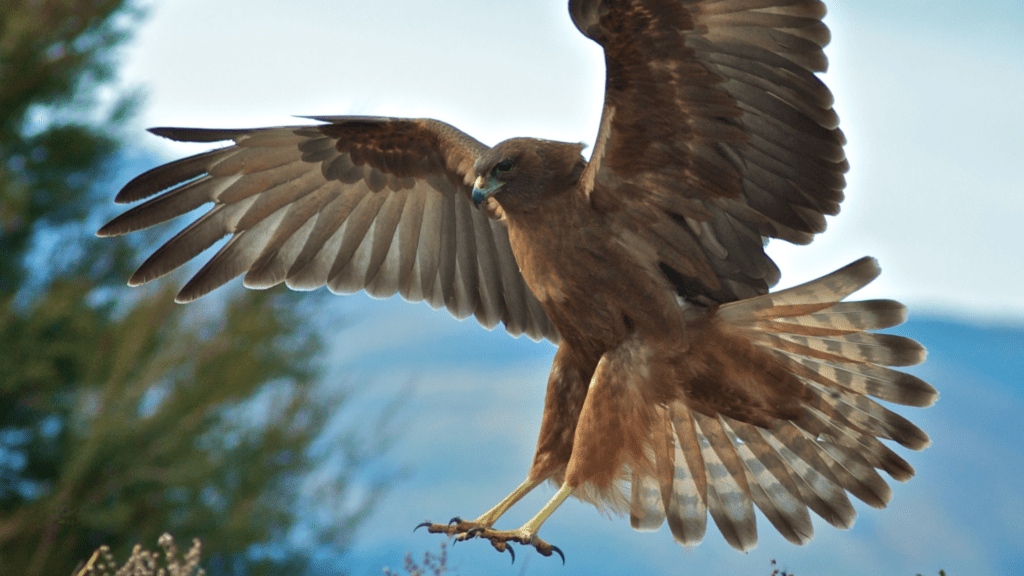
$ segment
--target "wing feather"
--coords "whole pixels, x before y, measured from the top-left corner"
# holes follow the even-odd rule
[[[443,213],[443,197],[436,195],[429,195],[424,208],[422,224],[420,248],[417,260],[420,280],[419,287],[420,291],[418,298],[426,300],[432,307],[437,308],[441,306],[442,302],[430,299],[434,291],[434,286],[438,271],[440,259]]]
[[[453,313],[459,318],[464,318],[475,312],[479,295],[478,260],[474,225],[472,219],[472,213],[477,210],[467,203],[461,202],[454,202],[455,227],[455,244],[454,248],[456,264],[456,275],[455,298]]]
[[[440,232],[439,258],[435,291],[439,286],[441,297],[437,305],[455,305],[454,298],[454,289],[456,265],[456,257],[458,248],[457,243],[455,209],[453,196],[443,195],[441,205],[439,232]]]
[[[307,241],[290,268],[285,282],[290,289],[304,291],[313,290],[327,284],[330,270],[343,241],[345,230],[348,223],[342,216],[346,217],[352,208],[345,205],[346,211],[326,211],[318,215]]]
[[[182,159],[164,165],[160,170],[150,170],[136,177],[123,187],[121,191],[115,196],[115,203],[132,203],[146,198],[179,184],[185,183],[192,179],[206,174],[209,167],[221,159],[236,152],[230,149],[215,150]]]
[[[250,204],[252,200],[245,202],[246,206],[236,206],[218,205],[181,231],[149,257],[129,279],[129,285],[137,286],[164,275],[193,258],[229,233],[240,216],[240,212]]]
[[[244,277],[244,285],[249,288],[258,289],[267,289],[286,281],[290,263],[297,257],[313,228],[315,217],[308,216],[304,219],[295,217],[292,221],[292,226],[285,230],[280,226],[271,241]],[[289,221],[302,206],[291,206],[284,221]]]
[[[373,248],[363,279],[367,292],[372,296],[381,298],[393,296],[398,290],[398,229],[409,195],[409,189],[401,189],[388,196],[380,211],[374,226]]]
[[[390,195],[377,194],[372,192],[363,197],[347,218],[341,244],[336,251],[332,250],[334,258],[327,276],[327,286],[334,293],[352,293],[366,286],[366,270],[368,263],[369,253],[373,248],[375,233],[368,234],[377,224],[377,217],[381,208]]]
[[[285,281],[292,265],[301,252],[314,228],[318,213],[340,193],[340,187],[337,181],[327,181],[311,192],[296,195],[300,197],[287,199],[288,213],[275,230],[264,251],[246,274],[244,281],[247,287],[261,289],[269,288]]]
[[[226,188],[231,182],[226,180],[213,180],[209,176],[186,182],[167,192],[130,209],[110,221],[103,229],[107,235],[119,235],[147,228],[187,213],[211,201],[220,191],[210,189],[211,187]]]
[[[212,202],[211,208],[148,258],[132,277],[131,285],[151,281],[185,264],[225,236],[232,237],[185,286],[176,299],[183,302],[194,300],[243,273],[247,287],[267,288],[283,282],[295,289],[312,289],[325,285],[336,293],[362,290],[383,298],[397,292],[409,300],[424,300],[461,318],[473,314],[490,328],[501,320],[511,334],[558,340],[558,335],[525,283],[512,255],[504,224],[490,220],[485,212],[474,210],[470,197],[474,161],[487,148],[455,128],[435,120],[358,117],[316,117],[324,124],[247,130],[153,129],[153,133],[179,141],[200,142],[233,141],[232,145],[170,163],[134,178],[116,197],[119,203],[147,200],[113,219],[97,233],[102,236],[118,235],[155,226]]]
[[[494,237],[491,232],[490,220],[484,212],[478,211],[472,215],[474,242],[476,248],[477,276],[479,299],[477,308],[474,312],[478,321],[486,327],[494,327],[507,313],[507,307],[502,295],[501,275],[486,273],[490,270],[500,270],[497,250]]]
[[[289,268],[289,276],[300,275],[305,270],[306,283],[320,281],[313,278],[324,277],[320,285],[310,287],[314,288],[327,282],[328,269],[316,274],[311,274],[310,270],[322,265],[327,254],[317,262],[316,261],[328,242],[337,237],[335,243],[338,245],[327,251],[339,250],[343,236],[340,234],[349,216],[367,194],[369,190],[360,183],[354,187],[333,198],[317,215],[313,228],[302,249]]]
[[[202,290],[203,286],[211,284],[222,284],[247,271],[256,261],[270,239],[271,232],[285,216],[286,210],[282,208],[269,217],[262,219],[255,225],[237,233],[191,278],[181,290],[182,297],[187,298],[193,293]]]
[[[417,248],[423,224],[425,204],[429,193],[418,186],[412,189],[407,200],[408,207],[406,212],[399,224],[399,292],[404,298],[412,300],[412,287],[418,275],[414,275],[413,270],[417,262]]]
[[[570,0],[570,13],[579,31],[604,47],[607,69],[604,111],[591,160],[582,179],[584,191],[599,199],[620,227],[649,241],[660,261],[647,264],[660,266],[683,298],[721,303],[763,294],[779,279],[778,270],[765,253],[762,238],[772,237],[803,244],[825,229],[825,216],[838,214],[847,166],[831,92],[815,75],[828,66],[822,49],[831,38],[822,21],[824,6],[816,0],[717,1],[707,0]],[[657,249],[664,245],[679,247],[671,255]],[[689,243],[671,237],[687,237]]]

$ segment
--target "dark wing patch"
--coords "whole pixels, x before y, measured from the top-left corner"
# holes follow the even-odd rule
[[[233,141],[234,145],[169,163],[136,177],[116,196],[119,204],[149,199],[112,220],[97,233],[101,236],[119,235],[157,225],[212,202],[212,208],[172,238],[144,262],[129,281],[133,286],[149,282],[178,268],[227,235],[232,237],[178,293],[177,302],[190,302],[244,273],[247,287],[266,288],[285,282],[292,289],[309,290],[325,285],[337,294],[365,290],[377,298],[399,293],[410,301],[424,300],[436,308],[443,306],[460,319],[473,314],[488,329],[502,321],[509,333],[557,341],[559,336],[529,291],[512,256],[505,226],[473,207],[470,198],[473,162],[486,147],[450,125],[432,120],[349,117],[315,117],[326,124],[248,130],[152,129],[155,134],[180,141],[203,142]]]
[[[832,95],[814,73],[826,70],[827,62],[822,50],[830,36],[822,21],[825,5],[815,0],[623,0],[571,0],[569,10],[578,29],[604,47],[607,70],[605,108],[593,155],[582,182],[596,204],[617,216],[624,227],[645,236],[656,247],[660,265],[674,270],[680,295],[722,302],[763,294],[779,279],[779,271],[763,250],[763,238],[778,238],[804,245],[825,228],[825,216],[838,214],[848,166],[842,148],[845,141],[832,106]]]

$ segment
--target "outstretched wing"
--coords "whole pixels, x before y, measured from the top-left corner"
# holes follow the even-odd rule
[[[825,216],[838,214],[848,166],[831,93],[814,73],[826,70],[827,62],[822,50],[831,36],[821,21],[826,7],[817,0],[571,0],[570,13],[578,29],[604,47],[607,69],[605,103],[600,129],[583,184],[596,205],[615,215],[617,222],[647,240],[655,249],[662,267],[682,296],[724,302],[763,294],[779,279],[779,270],[763,251],[764,238],[773,237],[804,245],[825,228]]]
[[[283,282],[293,289],[308,290],[325,285],[335,293],[351,293],[362,289],[379,298],[399,293],[409,301],[425,300],[436,308],[444,306],[459,319],[473,314],[488,329],[502,321],[510,334],[558,340],[558,335],[521,276],[513,256],[504,224],[475,209],[471,201],[472,163],[487,147],[454,127],[436,120],[353,117],[316,117],[327,124],[245,130],[153,129],[153,133],[179,141],[200,142],[234,141],[234,145],[169,163],[136,177],[121,190],[115,201],[125,204],[158,195],[118,216],[98,231],[99,236],[118,235],[159,224],[212,202],[210,209],[155,252],[130,278],[130,285],[141,285],[176,269],[227,235],[233,236],[183,288],[175,300],[189,303],[241,274],[247,287],[267,288]]]

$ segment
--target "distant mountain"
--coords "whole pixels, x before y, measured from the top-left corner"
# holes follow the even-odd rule
[[[746,555],[733,552],[712,528],[701,545],[687,552],[674,543],[666,531],[644,535],[630,530],[627,519],[604,520],[592,507],[570,501],[543,528],[544,537],[567,550],[569,569],[541,557],[530,558],[528,574],[618,574],[647,573],[768,574],[771,557],[796,574],[938,574],[1024,574],[1024,525],[1019,516],[1024,507],[1020,478],[1024,478],[1024,415],[1024,327],[984,327],[936,317],[915,318],[892,332],[915,337],[930,349],[927,363],[907,369],[936,386],[941,398],[929,409],[895,407],[931,435],[933,445],[919,453],[896,448],[917,469],[917,476],[905,484],[894,482],[894,498],[886,510],[877,511],[858,503],[859,520],[851,531],[836,530],[818,520],[815,540],[803,547],[792,546],[776,536],[762,516],[759,547]],[[407,533],[405,527],[426,518],[475,515],[493,504],[520,480],[532,454],[546,375],[555,348],[482,331],[474,322],[457,322],[424,306],[356,297],[347,301],[358,321],[337,336],[336,348],[349,366],[380,374],[371,393],[386,394],[399,390],[399,382],[388,383],[386,374],[416,381],[405,432],[388,458],[415,469],[411,478],[391,495],[361,532],[347,564],[358,573],[371,573],[382,564],[399,565],[404,552],[436,551],[436,537]],[[470,543],[451,550],[450,562],[465,567],[459,574],[512,573],[486,543]],[[501,523],[513,528],[529,517],[553,492],[544,488],[515,508]]]
[[[927,347],[930,355],[928,360],[952,361],[978,375],[993,379],[1024,393],[1024,324],[1015,327],[974,325],[955,320],[939,318],[912,319],[902,326],[900,332],[914,337]]]

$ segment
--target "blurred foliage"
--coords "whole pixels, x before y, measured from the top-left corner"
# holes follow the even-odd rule
[[[0,15],[0,159],[0,255],[0,298],[24,283],[26,271],[19,255],[23,255],[39,226],[55,227],[81,221],[89,210],[88,192],[118,150],[118,128],[131,111],[133,94],[103,98],[101,88],[113,81],[115,46],[127,37],[128,29],[141,15],[124,0],[5,0]]]
[[[424,552],[422,565],[418,564],[413,558],[411,552],[407,552],[403,561],[403,569],[408,576],[440,576],[451,572],[448,563],[446,542],[441,542],[439,553],[435,555],[430,552]],[[384,576],[400,576],[400,573],[394,571],[385,566],[382,571]]]
[[[188,552],[179,557],[179,552],[172,536],[168,534],[160,536],[159,544],[163,552],[151,552],[137,545],[133,548],[131,555],[123,565],[118,565],[109,547],[102,546],[94,552],[88,561],[84,562],[74,571],[73,576],[207,576],[200,565],[201,557],[201,542],[196,538]]]
[[[225,293],[186,307],[174,305],[171,292],[123,287],[140,245],[153,240],[142,233],[135,239],[97,239],[92,234],[102,218],[110,215],[110,178],[122,153],[123,128],[137,97],[120,93],[114,75],[118,45],[142,17],[126,0],[6,0],[0,14],[0,400],[0,574],[38,575],[66,574],[101,545],[125,557],[137,542],[154,541],[165,532],[204,540],[207,574],[303,573],[310,570],[311,549],[342,553],[354,530],[383,493],[388,477],[367,478],[366,470],[385,447],[386,418],[361,422],[362,429],[323,435],[345,394],[317,384],[322,371],[316,360],[321,344],[317,330],[305,318],[318,298],[277,291]],[[339,462],[343,465],[324,473],[321,462]]]

